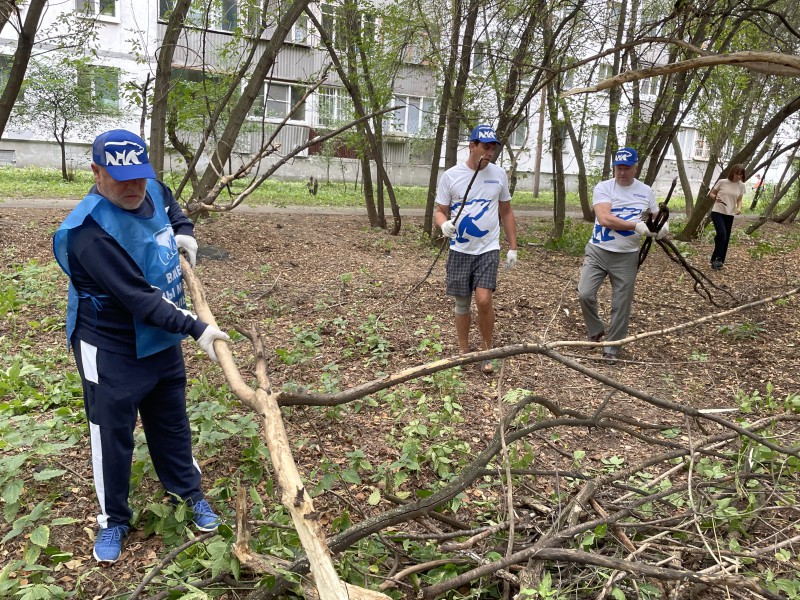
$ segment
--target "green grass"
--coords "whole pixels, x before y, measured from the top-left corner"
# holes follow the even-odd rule
[[[0,198],[45,198],[49,199],[60,198],[80,198],[85,194],[94,182],[91,170],[75,171],[75,179],[71,182],[63,181],[60,169],[50,169],[29,167],[19,168],[4,165],[0,169]]]
[[[0,166],[0,198],[39,198],[44,199],[79,198],[86,194],[94,181],[90,170],[76,170],[74,182],[67,182],[62,179],[60,170],[29,167],[21,168]],[[363,186],[350,183],[344,184],[340,181],[320,182],[317,195],[313,196],[308,192],[305,182],[274,180],[265,181],[246,201],[246,205],[304,206],[363,207]],[[514,195],[514,206],[520,209],[531,209],[551,210],[553,201],[552,192],[544,191],[535,200],[531,191],[524,189],[526,182],[522,181]],[[400,208],[424,208],[428,191],[424,185],[416,186],[394,186]],[[168,173],[163,180],[175,190],[180,181],[181,173]],[[569,194],[567,210],[580,210],[577,194]],[[226,203],[232,194],[225,190],[217,202]],[[232,188],[234,194],[244,188],[244,184],[234,184]],[[389,213],[389,201],[386,197],[386,209]]]
[[[305,182],[291,181],[281,181],[274,179],[264,182],[244,203],[248,205],[353,207],[358,209],[364,205],[362,186],[349,182],[344,184],[340,181],[320,182],[317,195],[313,196],[308,192]],[[62,179],[60,170],[29,167],[20,168],[5,166],[0,168],[0,198],[35,198],[50,199],[83,197],[93,183],[93,176],[89,170],[75,170],[75,181],[67,182]],[[530,190],[530,181],[521,178],[514,194],[514,207],[521,210],[552,210],[553,196],[552,191],[542,191],[536,199]],[[424,208],[427,195],[427,186],[394,186],[400,208]],[[668,205],[673,212],[684,212],[685,205],[683,197],[675,193]],[[567,197],[567,211],[580,211],[578,193],[570,192]],[[174,189],[178,186],[182,173],[167,173],[163,180]],[[231,192],[224,191],[217,202],[226,204],[231,197]],[[232,185],[233,194],[245,188],[243,182]],[[761,211],[767,200],[763,194],[756,212]],[[746,197],[743,206],[743,212],[748,213],[750,198]],[[389,201],[386,197],[386,213],[390,212]]]

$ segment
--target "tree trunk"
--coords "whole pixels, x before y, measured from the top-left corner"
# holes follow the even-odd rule
[[[357,117],[361,117],[367,114],[360,91],[348,75],[341,61],[331,38],[325,30],[317,17],[311,10],[307,9],[306,13],[309,19],[316,27],[343,84],[347,90],[353,102],[354,110]],[[384,165],[382,150],[379,145],[369,123],[365,123],[365,133],[369,147],[375,163],[379,179],[385,184],[387,193],[389,197],[394,219],[393,227],[390,233],[394,235],[400,234],[401,220],[395,194]],[[372,206],[373,214],[369,215],[370,223],[377,223],[377,215]]]
[[[548,107],[551,125],[551,151],[553,163],[553,187],[554,197],[553,211],[554,227],[551,237],[558,238],[563,235],[565,223],[565,205],[566,201],[565,178],[563,159],[563,138],[560,131],[561,122],[558,117],[557,89],[550,87],[548,93]]]
[[[675,159],[679,177],[685,201],[685,212],[688,219],[692,215],[694,202],[693,197],[693,193],[691,187],[691,183],[687,175],[681,148],[677,136],[673,136],[672,141],[672,145],[675,155]]]
[[[192,0],[177,0],[172,10],[157,56],[156,77],[155,77],[148,156],[151,164],[158,178],[162,178],[164,166],[166,126],[168,109],[168,97],[172,68],[172,60],[179,37],[183,27],[183,23]]]
[[[467,124],[464,112],[464,97],[471,67],[474,36],[478,15],[479,0],[469,0],[463,34],[461,42],[458,72],[454,89],[453,98],[448,112],[445,151],[445,169],[455,165],[457,161],[457,154],[460,134],[463,126]],[[459,23],[454,23],[454,27],[458,27]]]
[[[567,104],[564,99],[559,99],[558,103],[564,116],[564,121],[570,140],[578,169],[578,190],[583,219],[590,222],[594,220],[594,214],[591,206],[589,202],[589,197],[585,159],[581,142],[578,137],[571,119],[571,115]]]
[[[25,78],[29,61],[42,14],[48,3],[44,0],[31,0],[28,6],[24,24],[20,32],[12,66],[10,70],[6,84],[0,97],[0,138],[2,138],[5,129]],[[15,7],[14,11],[20,10]]]
[[[602,172],[602,177],[607,179],[612,170],[611,163],[611,157],[613,153],[619,146],[617,134],[617,125],[622,89],[618,85],[609,91],[609,107],[608,124]],[[615,45],[620,48],[625,34],[625,17],[628,13],[627,0],[622,0],[619,10],[619,19],[615,36]],[[613,55],[612,75],[617,75],[621,71],[623,64],[621,53],[618,49]],[[635,23],[635,13],[630,17]]]
[[[229,118],[200,181],[199,189],[194,191],[193,197],[202,200],[214,186],[220,174],[225,172],[225,165],[230,157],[242,126],[264,82],[275,63],[277,57],[292,26],[311,0],[294,0],[280,17],[272,34],[264,49],[262,56],[256,64],[238,101],[231,109]]]
[[[446,125],[451,108],[451,103],[453,88],[453,80],[458,53],[459,27],[453,26],[451,30],[450,49],[447,65],[443,72],[441,101],[439,109],[435,134],[431,168],[428,185],[423,231],[431,238],[433,234],[433,217],[438,179],[439,165],[441,157]],[[453,25],[461,22],[461,0],[452,0],[453,13],[452,18]]]
[[[540,100],[536,147],[537,148],[535,157],[533,189],[533,198],[539,198],[541,172],[541,164],[543,153],[543,136],[545,119],[546,97],[546,88],[542,88]]]

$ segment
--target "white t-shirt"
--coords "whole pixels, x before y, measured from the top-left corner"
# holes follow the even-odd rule
[[[500,201],[511,201],[511,196],[505,171],[494,163],[490,163],[479,171],[470,189],[466,204],[456,223],[457,230],[455,239],[450,241],[450,248],[459,252],[476,255],[500,248],[499,238],[500,228],[498,207]],[[455,218],[459,211],[470,180],[475,172],[463,163],[450,168],[442,174],[438,185],[436,203],[450,207],[450,218]]]
[[[711,190],[717,189],[717,193],[715,201],[711,211],[727,215],[734,215],[738,198],[744,194],[746,189],[744,183],[740,181],[731,181],[726,178],[717,181]],[[717,202],[716,200],[722,200],[722,202]]]
[[[642,213],[648,211],[655,217],[658,211],[658,207],[654,193],[649,186],[636,179],[628,186],[618,185],[615,179],[603,180],[595,186],[593,197],[593,205],[604,203],[611,203],[611,211],[612,215],[627,221],[637,222],[644,219]],[[592,237],[590,242],[600,248],[613,252],[638,252],[640,245],[641,236],[632,230],[618,231],[606,227],[602,227],[596,218]]]

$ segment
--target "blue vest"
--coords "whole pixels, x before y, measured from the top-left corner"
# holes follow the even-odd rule
[[[156,180],[148,179],[146,189],[154,204],[154,215],[149,218],[135,215],[116,206],[99,194],[88,194],[67,217],[54,235],[53,246],[54,255],[59,265],[66,274],[70,275],[67,253],[67,234],[69,230],[81,226],[87,216],[91,215],[101,228],[114,238],[139,267],[148,283],[163,291],[163,297],[182,309],[186,308],[178,249],[164,202],[162,187]],[[168,332],[134,317],[137,358],[149,356],[179,343],[186,335]],[[80,298],[89,299],[99,311],[108,296],[92,296],[75,288],[70,280],[69,288],[66,329],[68,348],[76,325],[78,305]]]

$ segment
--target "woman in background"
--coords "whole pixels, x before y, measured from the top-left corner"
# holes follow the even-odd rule
[[[715,270],[722,269],[726,256],[734,219],[734,216],[741,214],[742,201],[745,190],[744,182],[746,178],[744,166],[740,164],[735,164],[730,168],[727,179],[720,179],[715,184],[708,195],[715,201],[710,215],[716,231],[714,250],[711,257],[711,267]]]

